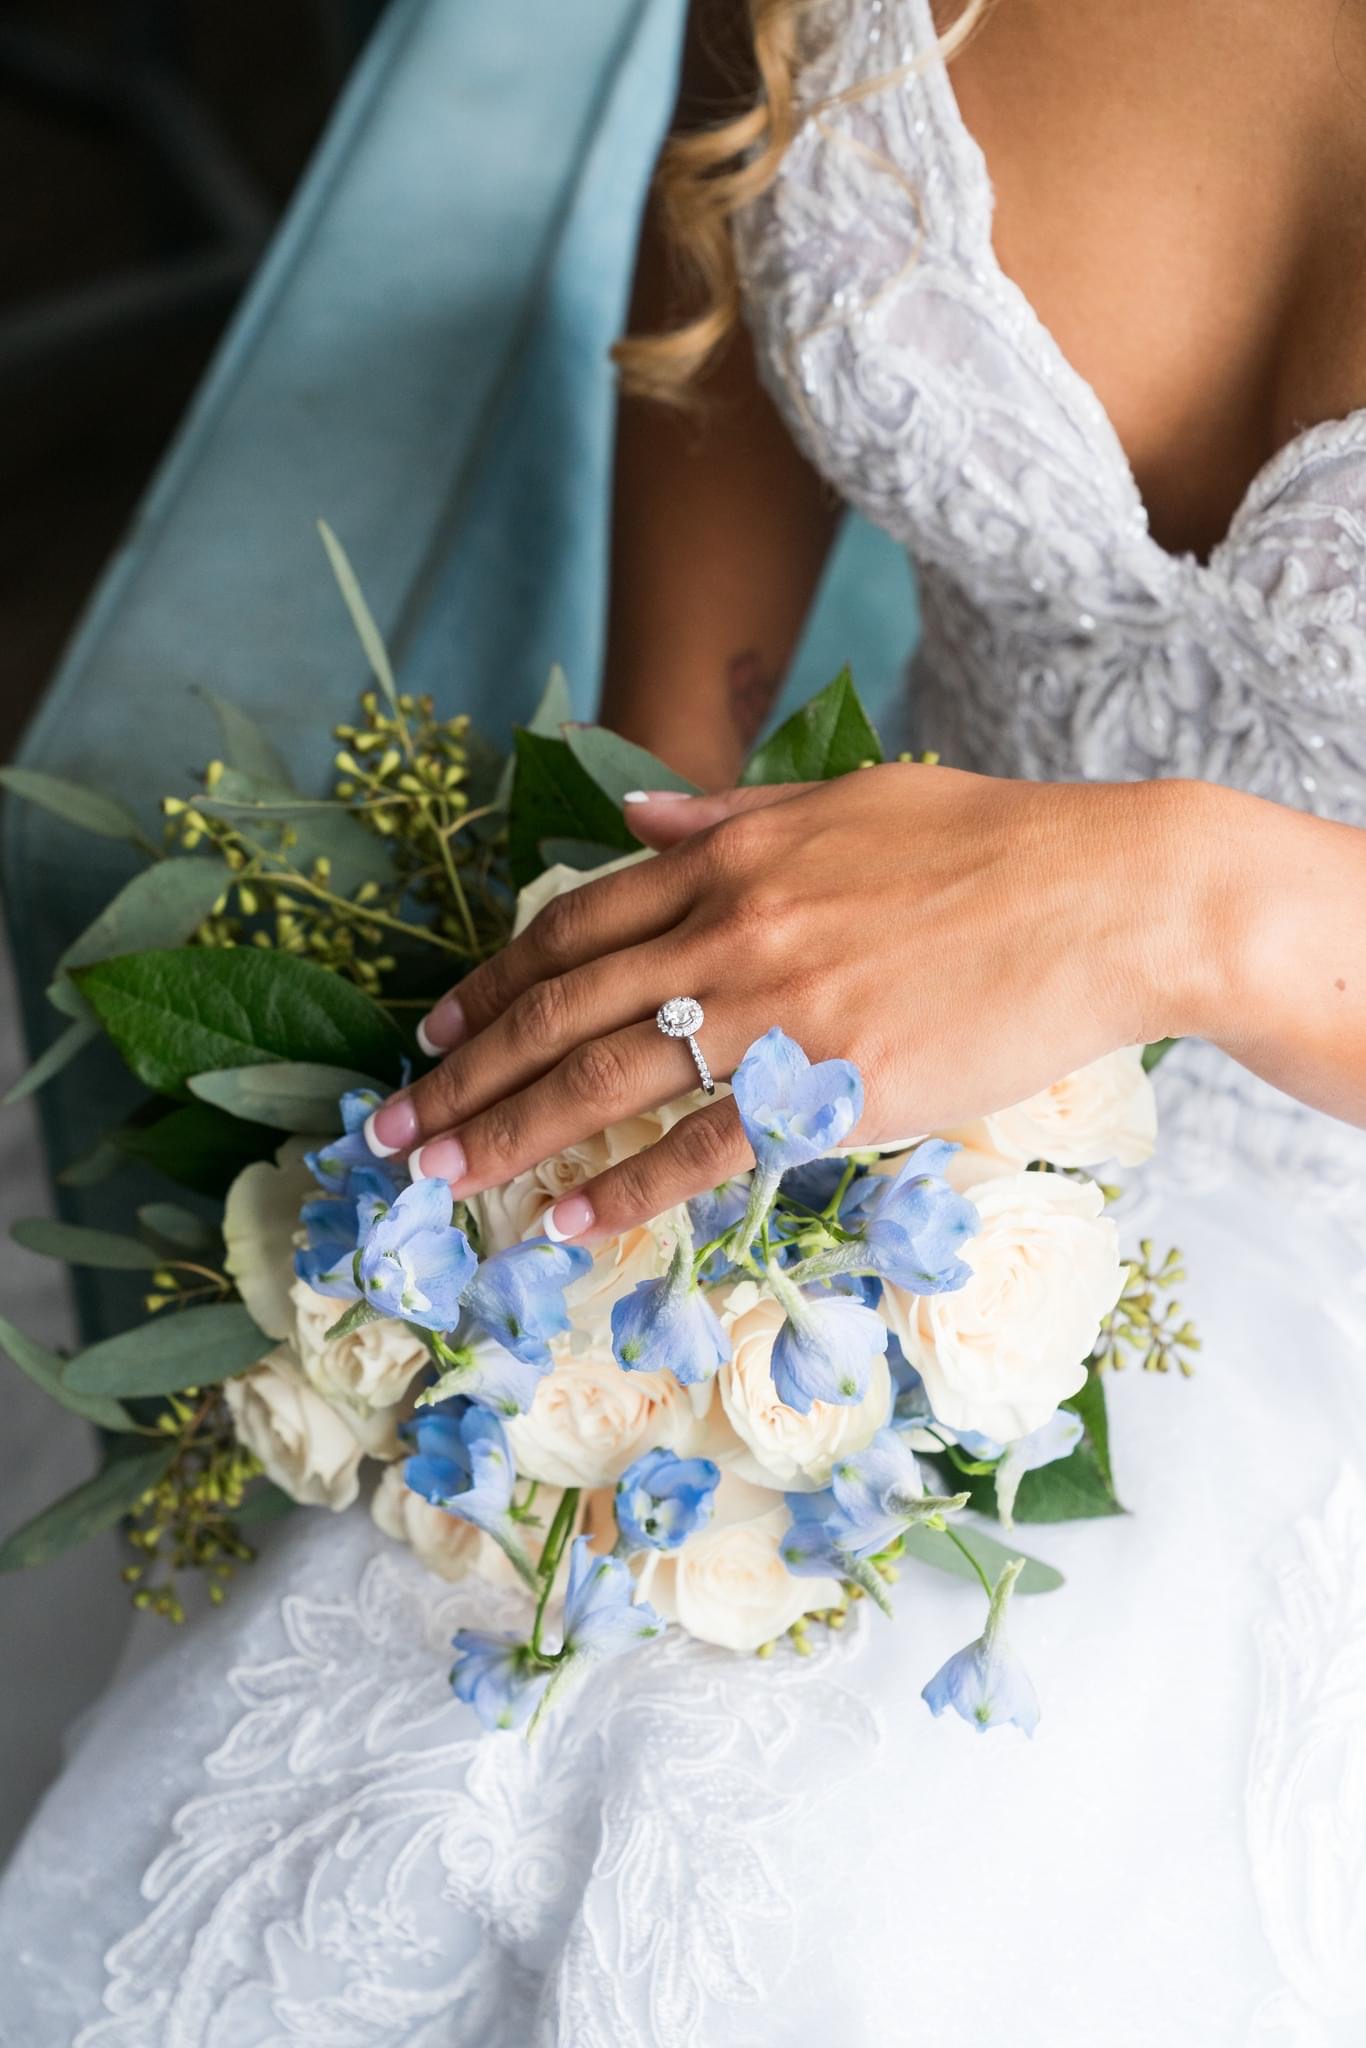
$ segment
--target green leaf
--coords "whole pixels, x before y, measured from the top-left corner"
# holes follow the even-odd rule
[[[336,580],[372,672],[393,712],[398,715],[397,690],[390,660],[381,634],[366,601],[349,559],[334,531],[326,521],[318,520],[318,528]]]
[[[20,1529],[12,1533],[0,1548],[0,1572],[42,1564],[119,1522],[168,1469],[175,1454],[175,1444],[160,1444],[111,1459],[96,1476],[57,1501]]]
[[[262,728],[240,706],[203,686],[195,686],[195,693],[210,706],[218,723],[225,760],[232,768],[261,781],[275,784],[286,791],[294,786],[288,767]]]
[[[566,742],[521,730],[515,734],[515,768],[509,820],[509,858],[515,884],[522,888],[544,870],[539,850],[541,840],[563,838],[587,841],[620,852],[638,850],[639,843],[630,833],[620,812],[575,759]]]
[[[621,849],[575,839],[552,839],[540,840],[539,849],[544,867],[564,865],[580,871],[589,871],[622,858]]]
[[[258,1363],[272,1345],[241,1303],[227,1303],[163,1314],[77,1354],[64,1369],[64,1384],[74,1392],[111,1394],[120,1397],[153,1396],[213,1385]]]
[[[777,784],[832,779],[870,762],[879,763],[884,759],[880,741],[861,704],[847,668],[834,681],[787,720],[772,737],[755,751],[741,776],[744,784]]]
[[[279,1135],[265,1127],[249,1124],[205,1103],[192,1102],[153,1122],[122,1125],[91,1153],[57,1176],[62,1185],[85,1185],[105,1175],[106,1145],[117,1159],[131,1157],[162,1172],[181,1185],[203,1195],[221,1198],[241,1170],[257,1160],[274,1157]]]
[[[0,1098],[0,1106],[9,1107],[32,1095],[69,1064],[99,1033],[99,1026],[93,1018],[83,1017],[70,1024],[44,1051],[17,1081]]]
[[[139,821],[126,806],[103,793],[80,784],[33,770],[17,767],[0,767],[0,787],[57,815],[81,829],[96,835],[145,846],[146,842]]]
[[[80,1188],[94,1186],[106,1180],[124,1164],[126,1153],[107,1135],[100,1139],[87,1151],[68,1163],[56,1173],[55,1179],[58,1186]]]
[[[268,1523],[281,1519],[293,1511],[298,1504],[294,1499],[275,1483],[267,1480],[252,1486],[246,1494],[240,1507],[232,1512],[233,1522],[249,1524]]]
[[[1093,1368],[1082,1390],[1062,1404],[1080,1414],[1086,1434],[1068,1457],[1023,1475],[1014,1508],[1015,1523],[1044,1523],[1100,1518],[1125,1513],[1114,1488],[1110,1464],[1108,1423],[1103,1382]],[[996,1511],[995,1478],[964,1477],[959,1482],[971,1491],[973,1509],[990,1515]]]
[[[166,1094],[185,1090],[190,1078],[212,1070],[283,1061],[303,1061],[357,1068],[395,1079],[403,1047],[398,1031],[381,1008],[352,984],[314,964],[285,954],[251,948],[187,949],[136,954],[98,963],[77,972],[77,985],[133,1071],[150,1087]]]
[[[1147,1044],[1142,1055],[1142,1065],[1145,1071],[1151,1073],[1167,1055],[1180,1041],[1177,1038],[1169,1037]]]
[[[903,1537],[905,1553],[917,1561],[977,1583],[976,1575],[969,1563],[946,1537],[919,1524],[908,1530]],[[955,1534],[971,1551],[989,1580],[994,1582],[1003,1566],[1012,1558],[1026,1555],[1015,1546],[1008,1547],[976,1527],[966,1527],[955,1521]],[[1014,1589],[1022,1596],[1054,1591],[1064,1583],[1063,1575],[1052,1566],[1033,1558],[1025,1557],[1025,1567]]]
[[[636,790],[672,790],[692,795],[701,794],[699,786],[680,775],[647,751],[601,726],[567,724],[563,736],[576,761],[617,807],[628,792]]]
[[[163,1263],[161,1255],[136,1238],[44,1218],[30,1218],[17,1220],[11,1231],[12,1238],[24,1248],[41,1256],[59,1259],[71,1264],[117,1270],[151,1270]]]
[[[136,1212],[139,1224],[147,1232],[177,1252],[196,1254],[211,1249],[217,1241],[215,1232],[196,1214],[175,1204],[155,1202],[140,1206]]]
[[[17,1367],[50,1397],[74,1414],[105,1429],[123,1431],[134,1427],[132,1419],[120,1402],[105,1396],[80,1394],[65,1385],[63,1375],[66,1361],[59,1355],[39,1345],[5,1318],[0,1317],[0,1347]]]
[[[524,729],[536,735],[554,738],[560,737],[562,728],[572,717],[572,703],[569,685],[564,671],[557,663],[551,667],[543,693]],[[511,801],[516,763],[515,750],[506,757],[496,784],[493,800],[498,809],[507,810]]]
[[[191,1077],[188,1083],[191,1094],[239,1118],[295,1133],[329,1135],[341,1129],[339,1096],[354,1089],[369,1088],[386,1092],[372,1077],[353,1069],[306,1062],[281,1062],[222,1069]]]
[[[58,974],[118,956],[184,944],[210,913],[233,877],[226,864],[215,859],[179,857],[160,861],[133,878],[62,955],[57,966]]]

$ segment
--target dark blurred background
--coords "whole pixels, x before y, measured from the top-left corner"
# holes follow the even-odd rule
[[[0,0],[0,513],[0,760],[7,757],[190,397],[384,0]]]

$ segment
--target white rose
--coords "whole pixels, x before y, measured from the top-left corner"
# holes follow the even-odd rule
[[[1096,1185],[1048,1172],[1019,1172],[983,1182],[973,1192],[982,1228],[960,1247],[960,1254],[973,1276],[960,1291],[920,1297],[887,1285],[881,1311],[925,1385],[935,1417],[950,1429],[979,1432],[1006,1443],[1044,1424],[1061,1400],[1079,1390],[1100,1323],[1120,1294],[1124,1276],[1115,1225],[1103,1215],[1103,1199]]]
[[[1118,1050],[1063,1078],[1024,1102],[943,1134],[963,1144],[965,1150],[949,1175],[962,1188],[996,1173],[1011,1172],[1038,1159],[1059,1167],[1089,1168],[1111,1159],[1123,1166],[1136,1166],[1151,1157],[1156,1137],[1156,1101],[1151,1081],[1142,1064],[1143,1046]]]
[[[326,1333],[346,1311],[347,1303],[318,1293],[297,1278],[289,1295],[295,1318],[295,1344],[303,1373],[316,1392],[336,1407],[370,1456],[398,1456],[397,1422],[407,1413],[409,1389],[430,1357],[424,1345],[404,1323],[388,1317],[364,1325],[341,1338],[326,1342]]]
[[[250,1371],[225,1381],[224,1392],[239,1440],[259,1458],[267,1476],[300,1504],[342,1510],[356,1499],[361,1447],[336,1410],[309,1387],[289,1346],[280,1344]]]
[[[772,1495],[727,1474],[718,1488],[713,1520],[672,1555],[652,1557],[641,1577],[641,1592],[667,1620],[673,1620],[695,1638],[735,1651],[751,1651],[778,1637],[806,1612],[843,1604],[843,1590],[835,1579],[800,1577],[789,1571],[781,1556],[781,1545],[792,1518],[785,1504],[772,1505]]]
[[[372,1517],[383,1533],[409,1546],[423,1567],[446,1580],[455,1581],[472,1574],[492,1585],[520,1588],[523,1583],[500,1547],[471,1523],[432,1504],[405,1484],[402,1464],[387,1465],[371,1502]],[[541,1535],[554,1511],[555,1496],[544,1504]],[[528,1540],[528,1547],[535,1556],[535,1545]],[[526,1531],[528,1539],[536,1532]]]
[[[770,1361],[773,1343],[786,1318],[779,1302],[748,1280],[732,1288],[720,1315],[731,1340],[733,1357],[715,1376],[720,1408],[734,1433],[731,1449],[716,1435],[708,1439],[707,1452],[754,1485],[783,1490],[813,1491],[827,1484],[837,1458],[865,1446],[887,1418],[891,1395],[889,1368],[882,1357],[874,1362],[864,1400],[847,1405],[815,1401],[804,1416],[782,1402],[773,1383]]]
[[[504,1423],[518,1472],[562,1487],[598,1487],[613,1483],[631,1462],[649,1448],[665,1447],[687,1457],[702,1438],[713,1392],[711,1383],[684,1389],[670,1372],[647,1373],[622,1370],[608,1351],[596,1350],[581,1354],[563,1354],[539,1384],[531,1409],[524,1415],[508,1418]]]
[[[224,1213],[225,1265],[254,1321],[268,1337],[281,1341],[292,1336],[294,1318],[289,1294],[294,1280],[293,1254],[302,1203],[320,1191],[304,1162],[304,1154],[318,1141],[293,1136],[279,1148],[274,1162],[258,1161],[245,1168],[234,1180],[227,1194]]]

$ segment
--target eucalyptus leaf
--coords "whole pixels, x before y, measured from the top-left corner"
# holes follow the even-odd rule
[[[64,951],[57,964],[57,975],[123,954],[181,945],[188,941],[214,907],[233,878],[226,864],[216,859],[180,857],[159,861],[131,879],[84,932]]]
[[[127,955],[77,970],[77,985],[133,1071],[150,1087],[166,1094],[184,1091],[190,1079],[213,1070],[284,1061],[302,1061],[362,1068],[390,1079],[397,1078],[402,1051],[401,1036],[384,1011],[355,986],[309,961],[266,949],[184,949]]]
[[[117,1397],[153,1396],[213,1385],[258,1363],[270,1348],[271,1340],[263,1334],[241,1303],[225,1303],[163,1314],[77,1354],[64,1369],[64,1384],[74,1392],[111,1394]]]
[[[1004,1565],[1013,1558],[1024,1557],[1024,1568],[1014,1590],[1023,1596],[1054,1591],[1064,1583],[1063,1574],[1050,1565],[1026,1555],[1015,1546],[1008,1547],[978,1528],[954,1522],[954,1532],[976,1558],[988,1580],[994,1583]],[[977,1573],[946,1536],[920,1524],[909,1529],[902,1538],[906,1556],[977,1584]]]
[[[326,521],[318,520],[318,528],[338,585],[370,667],[393,712],[398,715],[397,687],[385,644],[346,552],[334,531]]]
[[[59,1012],[72,1019],[94,1021],[88,1005],[84,1002],[73,984],[65,974],[57,974],[44,992],[47,999]]]
[[[68,780],[21,767],[0,767],[0,787],[61,817],[65,821],[95,835],[120,840],[144,847],[147,843],[137,818],[126,806],[102,792]]]
[[[111,1459],[97,1475],[56,1502],[7,1538],[0,1548],[0,1572],[42,1564],[119,1522],[167,1471],[176,1453],[175,1443],[165,1443]]]
[[[24,1248],[41,1256],[58,1259],[70,1264],[114,1270],[151,1270],[163,1263],[162,1256],[139,1239],[46,1218],[28,1218],[15,1221],[11,1231],[12,1238]]]
[[[288,790],[294,786],[288,767],[261,726],[234,702],[202,686],[195,686],[195,693],[211,708],[218,724],[225,760],[233,769]]]
[[[390,880],[393,870],[384,844],[339,800],[305,798],[282,786],[227,766],[220,774],[211,793],[195,798],[196,808],[209,816],[229,820],[240,832],[301,873],[308,874],[320,859],[328,863],[330,890],[351,898],[364,882]]]
[[[138,1224],[152,1236],[179,1252],[195,1254],[211,1249],[217,1241],[216,1234],[202,1218],[177,1204],[154,1202],[140,1206],[137,1211]]]
[[[691,795],[701,794],[700,788],[644,749],[601,726],[567,724],[562,735],[577,762],[614,804],[619,806],[629,791],[671,790]]]
[[[613,855],[640,849],[619,811],[576,760],[566,742],[519,729],[515,736],[516,761],[509,817],[509,858],[515,885],[522,888],[544,870],[539,848],[542,840],[565,838],[584,841],[612,849]]]
[[[884,758],[879,738],[860,701],[847,668],[789,719],[753,754],[742,775],[743,783],[765,785],[828,780]]]
[[[126,1152],[107,1135],[97,1141],[90,1149],[70,1161],[54,1175],[58,1186],[80,1188],[99,1185],[125,1164]]]
[[[0,1317],[0,1347],[17,1367],[52,1399],[84,1420],[108,1430],[125,1431],[134,1427],[132,1419],[120,1402],[107,1396],[79,1394],[65,1385],[63,1377],[66,1361],[59,1355],[38,1344],[5,1318]]]
[[[89,1044],[99,1035],[99,1025],[93,1017],[84,1017],[73,1021],[11,1086],[0,1099],[0,1106],[9,1107],[32,1095],[66,1067]]]
[[[330,1135],[341,1129],[339,1098],[344,1093],[363,1088],[386,1090],[370,1076],[353,1069],[308,1062],[277,1062],[222,1069],[190,1077],[188,1086],[192,1094],[238,1118],[294,1133]]]

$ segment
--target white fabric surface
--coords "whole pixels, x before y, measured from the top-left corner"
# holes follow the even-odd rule
[[[672,1636],[611,1668],[536,1750],[480,1732],[446,1692],[447,1639],[459,1622],[498,1620],[508,1596],[431,1580],[357,1514],[301,1516],[221,1612],[114,1691],[45,1805],[0,1894],[5,2048],[550,2048],[851,2048],[953,2041],[956,2048],[1359,2048],[1366,2024],[1366,1137],[1290,1104],[1196,1046],[1160,1070],[1165,1142],[1125,1225],[1183,1245],[1205,1348],[1193,1382],[1121,1375],[1111,1390],[1123,1518],[1021,1533],[1069,1575],[1065,1591],[1017,1605],[1012,1630],[1045,1706],[1036,1741],[930,1720],[916,1696],[925,1677],[981,1624],[978,1595],[929,1573],[907,1574],[894,1626],[872,1615],[809,1660],[728,1658]],[[1366,646],[1358,620],[1366,547],[1349,500],[1366,492],[1359,430],[1317,431],[1267,475],[1321,508],[1320,547],[1302,518],[1283,531],[1265,479],[1241,521],[1254,552],[1195,574],[1144,537],[1111,431],[962,226],[982,219],[983,172],[938,71],[847,114],[865,148],[804,140],[744,235],[754,321],[770,378],[816,459],[932,564],[919,714],[959,761],[1047,774],[1148,772],[1176,764],[1361,817],[1366,798]],[[924,0],[840,0],[816,26],[813,86],[926,42]],[[875,227],[896,228],[882,157],[924,202],[926,238],[914,264],[877,279]],[[1293,642],[1278,600],[1316,587],[1346,682],[1316,640]],[[853,324],[833,294],[868,283],[882,309]],[[1053,648],[1047,675],[1018,659],[1031,633]],[[1321,504],[1312,458],[1331,449],[1331,504]]]

